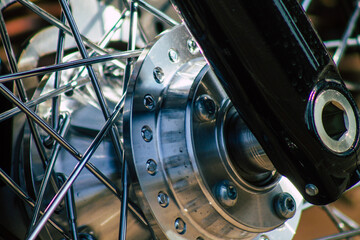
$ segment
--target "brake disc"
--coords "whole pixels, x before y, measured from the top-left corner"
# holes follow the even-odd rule
[[[242,122],[242,129],[232,128],[231,121],[241,121],[224,91],[202,56],[200,51],[184,26],[179,26],[164,34],[151,46],[147,48],[137,62],[125,102],[124,123],[124,141],[126,145],[126,159],[133,164],[133,179],[137,182],[137,195],[148,218],[154,227],[158,236],[165,236],[170,239],[250,239],[263,236],[262,232],[270,232],[266,235],[290,239],[293,235],[299,220],[302,197],[291,183],[285,178],[278,175],[253,136]],[[233,140],[234,130],[237,136],[243,136],[242,144],[235,153],[227,150]],[[281,210],[285,205],[286,213]],[[244,164],[238,165],[239,160]],[[291,218],[285,225],[285,221]]]

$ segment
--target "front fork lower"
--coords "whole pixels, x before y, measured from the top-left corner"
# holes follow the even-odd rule
[[[359,147],[359,114],[355,102],[345,86],[332,59],[313,28],[302,8],[296,0],[272,0],[268,1],[222,0],[172,0],[189,30],[200,46],[205,56],[240,115],[262,146],[278,172],[289,178],[302,194],[306,200],[314,204],[326,204],[335,200],[347,189],[360,180],[357,166]]]

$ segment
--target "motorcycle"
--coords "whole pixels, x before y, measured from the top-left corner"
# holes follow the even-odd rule
[[[305,0],[302,5],[293,0],[254,1],[172,0],[175,12],[167,1],[155,1],[151,4],[144,1],[59,0],[59,13],[57,18],[30,0],[6,0],[1,2],[0,33],[6,58],[3,63],[0,85],[3,105],[0,116],[5,156],[0,171],[2,204],[1,237],[5,239],[246,239],[292,239],[303,211],[311,204],[326,205],[338,199],[344,192],[359,182],[358,156],[359,150],[359,111],[355,101],[341,77],[337,67],[347,48],[358,44],[358,39],[352,37],[360,11],[360,5],[357,1],[342,40],[328,42],[327,47],[337,47],[332,58],[303,10],[311,3]],[[9,32],[9,23],[4,16],[8,8],[29,9],[52,26],[36,31],[16,56]],[[348,224],[350,229],[325,239],[338,239],[350,237],[360,233],[358,229],[351,229],[351,222],[330,211],[329,216],[340,226]]]

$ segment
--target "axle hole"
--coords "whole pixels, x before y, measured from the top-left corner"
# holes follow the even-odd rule
[[[326,132],[332,139],[337,141],[347,132],[349,123],[347,114],[346,113],[343,108],[338,102],[332,101],[328,103],[327,103],[323,109],[322,114],[322,120],[324,128]]]

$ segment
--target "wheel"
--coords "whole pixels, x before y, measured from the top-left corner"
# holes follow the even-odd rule
[[[150,4],[142,0],[130,1],[70,0],[59,0],[63,12],[54,11],[55,17],[39,7],[40,3],[24,0],[12,1],[8,0],[0,3],[3,13],[0,19],[1,37],[7,58],[3,64],[3,74],[0,78],[3,107],[0,117],[2,131],[7,138],[2,145],[6,160],[1,163],[0,178],[6,184],[1,187],[2,215],[0,236],[5,239],[116,239],[215,239],[291,239],[294,235],[303,209],[308,207],[292,183],[278,174],[255,138],[243,122],[232,133],[229,126],[242,121],[214,74],[209,68],[197,45],[167,1],[155,1]],[[13,8],[20,10],[29,9],[51,25],[35,32],[23,46],[16,59],[9,34],[4,15]],[[227,148],[233,133],[243,138],[234,152]],[[351,223],[327,207],[328,214],[340,225]],[[245,156],[243,165],[232,160],[237,155]],[[344,37],[343,42],[353,42]],[[329,48],[336,43],[328,42]]]

